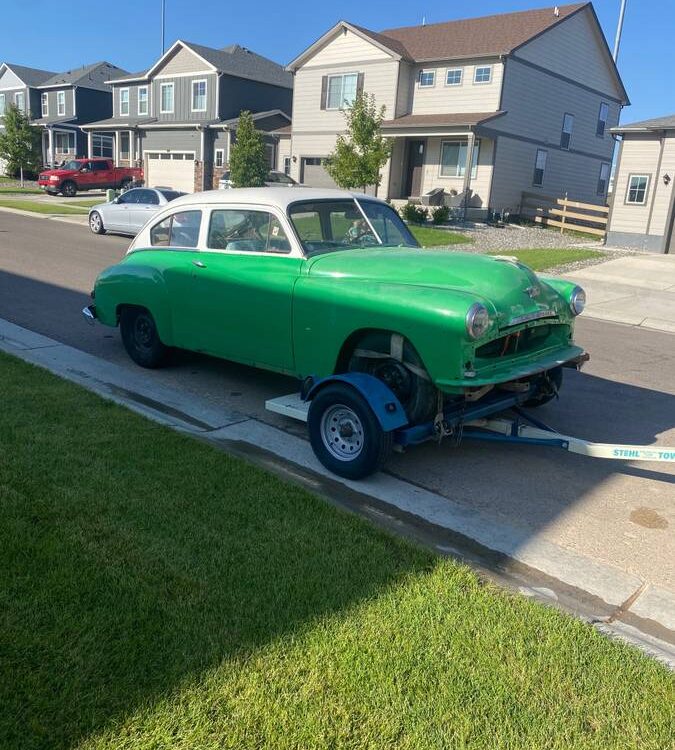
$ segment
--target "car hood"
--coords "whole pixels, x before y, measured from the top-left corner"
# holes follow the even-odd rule
[[[567,303],[553,288],[541,281],[531,269],[512,260],[479,254],[394,247],[396,248],[369,248],[338,251],[316,256],[310,260],[309,277],[331,277],[338,281],[349,280],[376,282],[413,288],[431,288],[461,293],[494,308],[504,325],[519,316],[548,311],[561,312]],[[402,302],[406,299],[402,289]]]
[[[54,169],[52,170],[47,170],[40,173],[40,177],[48,177],[54,175],[61,177],[72,175],[77,173],[77,170]]]

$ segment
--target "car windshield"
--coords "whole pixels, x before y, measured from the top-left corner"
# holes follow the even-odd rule
[[[305,251],[308,256],[340,250],[375,246],[420,247],[417,242],[395,211],[386,204],[370,200],[339,199],[341,200],[300,201],[289,206],[288,213]]]
[[[62,164],[61,169],[75,171],[79,170],[86,164],[82,161],[70,160],[72,161],[67,161]]]
[[[160,192],[168,202],[172,201],[181,196],[185,195],[185,193],[176,191],[164,190],[157,191]]]

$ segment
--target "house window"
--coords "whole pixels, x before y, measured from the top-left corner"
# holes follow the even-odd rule
[[[564,114],[561,135],[560,145],[562,149],[569,150],[574,121],[574,116],[569,113]]]
[[[603,102],[600,105],[597,124],[596,129],[596,135],[600,137],[604,137],[607,122],[609,113],[609,105]]]
[[[351,106],[356,96],[358,84],[358,73],[330,76],[328,78],[326,109],[331,110],[336,110]]]
[[[120,137],[119,156],[120,160],[128,161],[130,157],[130,140],[128,131],[123,131],[120,133]]]
[[[15,105],[21,112],[25,112],[25,92],[16,92],[15,95]]]
[[[467,141],[443,141],[441,145],[440,177],[464,177],[465,171],[468,144]],[[479,154],[480,141],[476,140],[474,144],[472,158],[471,178],[475,178],[477,173],[478,158]]]
[[[114,146],[114,140],[112,136],[94,133],[92,140],[92,156],[96,157],[113,158]]]
[[[452,86],[453,85],[460,85],[462,82],[462,78],[463,72],[461,68],[456,69],[448,69],[446,73],[446,85]]]
[[[124,88],[119,91],[120,116],[128,116],[130,111],[129,104],[129,88]]]
[[[6,97],[4,93],[0,93],[0,117],[4,116],[5,112],[6,104]]]
[[[421,70],[419,76],[419,87],[433,87],[435,84],[435,70]]]
[[[174,83],[166,83],[160,85],[160,113],[174,113]]]
[[[547,150],[537,149],[535,161],[533,180],[533,186],[542,186],[543,184],[547,158]]]
[[[206,111],[206,98],[207,84],[206,80],[200,80],[192,82],[192,112],[202,112]]]
[[[266,158],[269,169],[274,169],[275,161],[275,151],[276,153],[275,145],[271,143],[265,143],[265,148]]]
[[[49,93],[45,92],[41,94],[41,117],[48,117],[48,94]]]
[[[291,157],[284,157],[283,164],[283,168],[284,174],[289,175],[290,175],[291,169]]]
[[[474,83],[489,83],[491,80],[492,66],[483,66],[481,67],[476,67],[474,74]]]
[[[75,133],[56,132],[54,135],[55,141],[55,148],[56,152],[62,153],[75,154]]]
[[[649,175],[630,175],[629,177],[628,188],[626,198],[626,203],[629,204],[643,205],[646,201],[646,197],[649,183]]]
[[[219,168],[224,166],[224,149],[216,149],[214,153],[214,166]]]
[[[57,94],[57,116],[64,116],[66,112],[65,95],[65,91],[58,91]]]
[[[607,192],[611,166],[610,163],[602,163],[600,167],[600,171],[599,176],[597,187],[597,195],[601,196],[605,196]]]
[[[143,86],[138,88],[138,115],[148,115],[149,111],[148,86]]]

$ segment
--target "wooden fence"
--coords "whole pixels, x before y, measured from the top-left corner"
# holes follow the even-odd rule
[[[561,199],[530,192],[522,192],[521,215],[545,226],[559,227],[562,234],[565,229],[586,233],[604,238],[607,230],[609,207],[605,205],[599,205],[568,200],[567,195]]]

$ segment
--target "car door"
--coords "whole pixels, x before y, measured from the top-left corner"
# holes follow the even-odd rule
[[[158,193],[151,189],[144,188],[140,189],[133,189],[128,193],[135,193],[134,200],[129,204],[128,215],[129,231],[135,234],[141,229],[159,208],[160,200]]]
[[[96,162],[87,162],[79,170],[77,178],[77,185],[79,190],[89,190],[97,186],[97,173],[95,172]]]
[[[91,162],[92,170],[92,188],[105,188],[113,185],[114,177],[108,161],[96,161]]]
[[[194,328],[185,333],[198,350],[229,359],[291,373],[294,367],[292,343],[292,293],[303,263],[303,258],[293,253],[283,221],[271,212],[255,209],[229,207],[211,211],[205,248],[194,255],[192,292],[184,301],[185,308],[181,315],[194,322]]]
[[[127,233],[130,232],[129,212],[136,200],[139,189],[133,189],[122,194],[106,207],[104,219],[104,223],[108,229]]]

